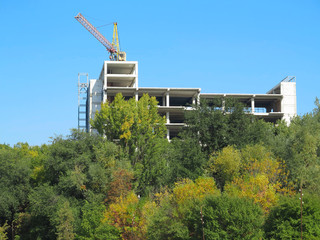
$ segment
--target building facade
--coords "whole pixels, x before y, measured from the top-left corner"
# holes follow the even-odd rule
[[[176,136],[184,125],[184,111],[190,109],[191,111],[191,105],[196,103],[201,99],[207,99],[209,100],[218,98],[222,99],[227,98],[233,98],[237,99],[245,105],[246,111],[267,121],[274,122],[280,119],[284,119],[289,124],[292,118],[297,115],[296,96],[296,86],[295,77],[287,77],[265,94],[241,94],[219,93],[201,93],[201,88],[151,88],[138,86],[138,62],[134,61],[105,61],[98,79],[90,79],[87,91],[87,118],[87,130],[91,132],[90,123],[90,119],[94,119],[96,111],[100,111],[102,103],[107,101],[112,102],[117,93],[121,93],[126,100],[133,97],[137,100],[146,93],[157,98],[158,104],[159,114],[166,116],[167,136],[168,139]]]

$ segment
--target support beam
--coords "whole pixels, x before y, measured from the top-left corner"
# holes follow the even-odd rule
[[[136,91],[135,94],[135,100],[138,101],[139,100],[138,91]]]
[[[170,113],[168,112],[166,112],[166,123],[169,124],[170,122]]]
[[[251,113],[254,114],[255,112],[255,106],[254,95],[251,99]]]
[[[108,63],[104,62],[104,67],[103,67],[104,69],[103,88],[104,89],[107,89],[107,64]],[[103,89],[103,97],[102,98],[104,104],[107,100],[107,91],[104,91]]]
[[[223,98],[222,101],[222,107],[221,105],[222,109],[222,112],[225,112],[225,98]]]

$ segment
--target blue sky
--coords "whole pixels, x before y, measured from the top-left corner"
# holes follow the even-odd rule
[[[50,142],[50,137],[69,134],[69,129],[77,127],[77,72],[88,72],[90,78],[97,78],[101,70],[103,61],[108,59],[108,55],[103,46],[73,18],[80,11],[95,27],[117,21],[121,47],[127,54],[127,60],[139,61],[139,87],[200,87],[202,92],[229,93],[265,93],[288,75],[297,77],[297,103],[299,116],[313,110],[315,97],[320,97],[320,0],[261,0],[189,1],[185,0],[139,1],[106,1],[58,0],[54,1],[18,0],[14,1],[0,0],[1,37],[0,42],[0,81],[1,85],[0,104],[1,108],[0,129],[0,142],[12,145],[18,142],[27,142],[31,145],[38,145]],[[110,25],[99,29],[104,36],[111,41],[113,27]]]

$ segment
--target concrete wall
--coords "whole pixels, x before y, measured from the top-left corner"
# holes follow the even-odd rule
[[[283,96],[283,98],[281,102],[281,112],[285,113],[283,119],[288,123],[290,123],[291,119],[297,115],[296,93],[296,82],[281,82],[280,85],[280,94],[284,95]]]
[[[101,110],[101,106],[103,94],[103,81],[102,83],[101,79],[92,79],[89,81],[88,94],[88,115],[89,119],[87,119],[87,126],[90,126],[90,119],[94,119],[96,111],[100,111]],[[89,127],[89,131],[91,132],[91,130]]]

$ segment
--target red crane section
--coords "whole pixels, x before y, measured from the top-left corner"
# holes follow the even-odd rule
[[[99,42],[107,48],[107,50],[110,54],[111,55],[110,58],[114,58],[117,51],[111,43],[95,28],[80,12],[76,17],[75,15],[75,19],[85,27]]]

